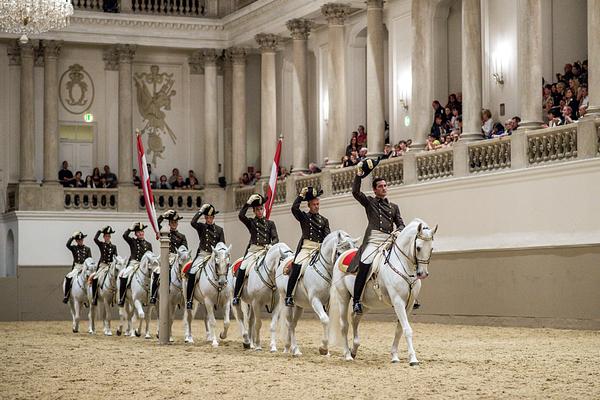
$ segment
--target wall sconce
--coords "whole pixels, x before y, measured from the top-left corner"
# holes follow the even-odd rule
[[[499,85],[503,85],[504,83],[504,79],[502,71],[498,72],[494,72],[492,75],[492,77],[498,86]]]
[[[412,88],[412,83],[410,71],[404,71],[401,76],[398,82],[398,102],[400,107],[406,111],[409,109],[408,96],[409,92]]]
[[[404,98],[400,98],[399,100],[399,104],[406,112],[409,108],[408,103],[406,99]]]
[[[492,55],[491,75],[495,83],[500,86],[504,84],[504,77],[503,73],[506,62],[509,52],[508,48],[505,43],[500,43],[495,51]]]

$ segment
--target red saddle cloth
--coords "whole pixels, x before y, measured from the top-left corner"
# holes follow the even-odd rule
[[[234,276],[236,276],[237,272],[242,264],[243,258],[239,258],[233,265],[233,271],[232,269],[233,275]]]
[[[182,273],[183,273],[187,274],[188,272],[191,268],[193,263],[192,261],[188,261],[184,266],[182,269]]]
[[[348,268],[357,254],[358,253],[358,249],[352,249],[343,253],[341,257],[341,261],[338,266],[341,271],[347,273],[348,273]],[[350,273],[356,273],[356,271],[354,271]]]

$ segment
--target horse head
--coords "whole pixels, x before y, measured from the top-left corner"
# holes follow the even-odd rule
[[[279,254],[279,259],[280,261],[285,259],[289,257],[294,255],[294,253],[285,243],[281,243],[281,244],[282,245],[278,246]]]
[[[140,265],[140,269],[144,275],[149,277],[152,271],[159,270],[160,266],[160,260],[158,255],[156,255],[150,251],[147,251],[143,256]]]
[[[191,256],[189,251],[186,246],[183,245],[178,248],[177,253],[177,262],[179,270],[191,259]]]
[[[112,271],[115,278],[125,267],[127,262],[127,259],[120,256],[116,255],[113,260],[112,267]]]
[[[84,264],[84,275],[86,279],[94,272],[96,271],[97,267],[97,265],[95,261],[90,257],[89,257],[84,260],[83,266]]]
[[[424,279],[428,277],[428,269],[433,249],[433,244],[434,236],[437,231],[437,225],[432,229],[423,221],[419,219],[415,219],[405,227],[403,231],[398,234],[395,241],[395,245],[400,251],[411,263],[417,278]]]
[[[212,257],[214,261],[216,278],[218,282],[219,286],[224,286],[227,281],[227,276],[230,264],[230,255],[232,246],[227,246],[223,243],[219,241],[216,246],[212,248]]]
[[[344,252],[358,247],[357,244],[361,237],[356,238],[352,238],[348,233],[342,230],[337,230],[332,232],[325,238],[321,247],[321,252],[324,258],[328,263],[327,267],[332,266],[340,255]]]

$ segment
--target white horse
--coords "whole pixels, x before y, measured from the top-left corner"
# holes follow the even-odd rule
[[[87,294],[88,281],[89,275],[96,270],[96,264],[92,258],[88,258],[84,260],[83,269],[79,272],[77,276],[72,278],[72,281],[69,300],[69,305],[72,317],[72,329],[73,333],[77,333],[79,330],[79,324],[82,305],[89,302]],[[65,290],[66,277],[62,282],[63,294]],[[89,333],[94,333],[91,324],[88,330]]]
[[[89,315],[89,322],[91,329],[91,333],[95,333],[95,324],[96,312],[99,311],[99,316],[103,318],[103,334],[110,337],[112,333],[110,326],[111,312],[111,308],[117,288],[116,284],[118,273],[125,267],[126,259],[116,255],[109,268],[104,275],[98,277],[97,299],[98,305],[91,305]],[[91,286],[88,286],[88,297],[91,303],[93,298]]]
[[[428,268],[433,248],[434,235],[437,230],[437,225],[433,230],[423,221],[419,219],[414,219],[400,232],[394,233],[391,238],[392,243],[390,248],[375,258],[372,268],[378,271],[373,279],[369,279],[364,289],[363,300],[365,311],[377,309],[385,310],[393,306],[398,320],[391,350],[392,362],[399,362],[398,351],[398,343],[403,332],[406,339],[410,366],[419,365],[412,342],[413,332],[408,320],[408,313],[412,311],[413,304],[419,293],[421,286],[421,280],[428,276]],[[360,343],[358,331],[361,315],[352,314],[353,338],[353,350],[349,351],[348,340],[348,309],[354,287],[355,275],[343,272],[338,268],[334,268],[332,291],[332,303],[339,302],[339,307],[343,350],[346,360],[354,360]]]
[[[262,323],[261,316],[261,309],[265,306],[269,308],[272,313],[270,328],[271,335],[270,348],[271,352],[277,352],[276,341],[276,336],[277,324],[279,317],[281,305],[280,297],[277,291],[275,271],[283,258],[293,256],[293,251],[284,243],[277,243],[270,247],[263,261],[259,265],[247,266],[251,269],[240,295],[242,301],[250,305],[250,309],[248,317],[248,331],[245,330],[245,324],[240,322],[245,348],[254,348],[257,352],[262,350],[260,342],[260,331]],[[242,315],[243,315],[241,305],[234,306],[236,313],[236,318],[239,322]]]
[[[145,339],[152,338],[149,332],[150,314],[148,307],[150,276],[153,270],[160,265],[158,256],[153,254],[151,251],[147,251],[142,258],[139,265],[130,278],[131,282],[130,287],[127,288],[125,295],[125,302],[124,306],[119,308],[120,319],[120,323],[117,335],[121,334],[125,321],[127,321],[127,329],[124,334],[131,336],[141,336],[142,323],[145,319]],[[131,330],[131,329],[139,321],[138,329]],[[120,279],[117,285],[120,286]]]
[[[357,247],[358,238],[354,239],[342,230],[336,230],[326,236],[314,261],[307,266],[304,273],[298,280],[295,293],[295,308],[287,307],[286,318],[287,331],[285,347],[289,349],[292,355],[297,356],[302,355],[296,341],[295,332],[298,320],[301,318],[304,308],[312,307],[322,323],[324,333],[319,351],[321,355],[329,355],[328,345],[329,335],[329,318],[328,314],[331,282],[334,264],[341,254],[346,251]],[[276,279],[277,287],[281,297],[285,296],[290,275],[284,275],[283,271],[289,263],[293,262],[294,254],[282,260],[277,268]]]
[[[232,298],[232,292],[228,287],[228,282],[227,277],[231,259],[230,261],[231,244],[228,248],[224,243],[220,242],[212,249],[212,255],[201,270],[196,274],[197,278],[193,296],[197,300],[193,310],[186,310],[184,314],[184,323],[186,331],[185,338],[185,342],[194,343],[191,326],[199,304],[204,304],[206,311],[205,322],[205,326],[207,330],[207,341],[211,342],[213,347],[218,347],[219,343],[216,332],[216,326],[215,309],[219,307],[224,307],[223,331],[219,335],[220,340],[226,339],[228,330],[230,323],[230,302]]]

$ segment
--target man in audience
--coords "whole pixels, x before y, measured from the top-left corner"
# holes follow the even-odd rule
[[[385,143],[384,148],[382,159],[386,159],[394,157],[396,157],[395,151],[391,145],[390,144],[386,144]]]
[[[578,112],[579,116],[579,120],[578,121],[586,115],[587,111],[587,107],[585,105],[581,105],[579,108]]]
[[[156,188],[156,187],[158,180],[157,175],[152,172],[152,168],[150,163],[147,163],[147,168],[151,185],[151,188]]]
[[[189,170],[188,173],[188,178],[186,178],[185,183],[187,187],[191,189],[194,189],[198,188],[198,180],[193,170]]]
[[[171,185],[172,189],[186,189],[187,187],[186,183],[183,177],[184,176],[178,175],[176,180]]]
[[[59,182],[65,187],[69,187],[74,185],[73,184],[74,179],[73,174],[68,168],[68,163],[65,159],[62,164],[62,168],[59,172],[58,174],[58,178]]]
[[[168,182],[166,175],[161,175],[160,178],[159,182],[156,187],[158,189],[171,189],[171,185]]]
[[[430,134],[437,140],[440,140],[441,136],[445,135],[446,132],[443,126],[443,117],[440,113],[435,115],[434,123],[431,128]]]
[[[308,174],[314,174],[322,172],[320,168],[318,167],[316,163],[310,163],[309,165]]]
[[[178,177],[180,174],[178,168],[174,168],[172,171],[172,175],[169,177],[168,182],[172,187],[175,182],[176,182]]]
[[[562,116],[561,121],[558,125],[565,125],[570,124],[574,122],[572,112],[572,108],[569,106],[564,106],[562,110]]]
[[[133,169],[132,172],[133,178],[133,182],[136,187],[141,187],[141,180],[139,176],[138,175],[137,169]]]
[[[116,188],[118,184],[118,180],[116,175],[115,174],[111,172],[109,165],[105,165],[104,168],[104,174],[102,175],[105,179],[106,183],[107,184],[109,188]]]
[[[358,154],[358,158],[360,162],[361,161],[367,158],[367,155],[368,151],[367,147],[363,147],[359,150]]]

